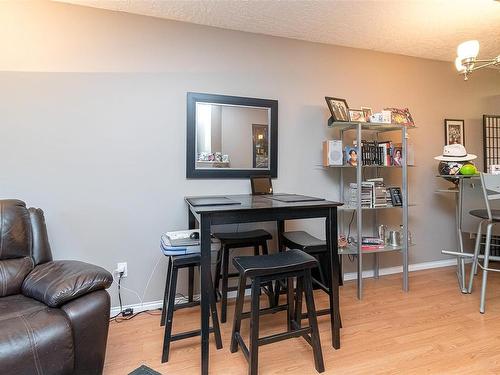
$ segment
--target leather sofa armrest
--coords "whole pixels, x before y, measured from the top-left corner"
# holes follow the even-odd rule
[[[33,298],[44,303],[50,307],[58,307],[66,303],[79,297],[97,290],[106,289],[110,286],[113,280],[112,275],[106,270],[100,267],[79,261],[52,261],[36,266],[25,279],[22,286],[22,292],[25,296]]]

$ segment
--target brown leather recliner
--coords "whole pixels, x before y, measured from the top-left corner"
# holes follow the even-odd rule
[[[47,235],[43,210],[32,208],[27,209],[25,203],[19,200],[0,200],[0,374],[5,375],[55,375],[61,374],[84,375],[101,374],[103,369],[109,323],[110,305],[109,294],[104,290],[112,284],[112,275],[103,268],[77,261],[53,261]]]

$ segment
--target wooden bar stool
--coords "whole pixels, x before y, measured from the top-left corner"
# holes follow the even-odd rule
[[[283,247],[280,251],[288,249],[299,249],[311,255],[317,259],[319,263],[317,269],[319,278],[312,276],[313,285],[315,285],[328,294],[330,294],[329,284],[328,259],[329,255],[327,251],[326,241],[317,238],[304,231],[290,231],[288,232],[283,232],[281,236],[281,243]],[[275,304],[279,304],[279,297],[282,289],[287,289],[282,287],[282,282],[278,281],[274,292],[275,300]],[[330,309],[323,309],[316,312],[317,315],[325,315],[330,314]],[[342,286],[342,276],[340,276],[339,282]],[[306,317],[305,313],[302,318]]]
[[[193,268],[200,265],[201,258],[199,253],[194,254],[168,256],[168,263],[166,283],[160,326],[165,326],[162,356],[162,363],[167,362],[169,358],[170,342],[201,335],[201,329],[176,334],[172,335],[172,329],[173,315],[174,311],[199,305],[200,301],[190,301],[186,303],[179,304],[175,304],[176,289],[177,283],[178,270],[182,268]],[[212,298],[210,305],[210,311],[212,319],[213,327],[210,328],[210,332],[214,333],[217,349],[222,349],[222,343],[214,293],[209,293]],[[208,287],[213,290],[212,282]]]
[[[268,251],[267,241],[272,239],[272,235],[268,232],[261,229],[242,232],[218,233],[214,233],[213,236],[221,241],[221,247],[217,256],[214,285],[216,294],[221,295],[221,322],[224,323],[227,321],[227,293],[238,289],[235,287],[228,287],[228,282],[229,278],[239,277],[239,273],[229,273],[229,256],[230,250],[235,249],[249,247],[253,247],[255,256],[260,254],[267,255]],[[272,288],[272,283],[268,283],[263,290],[268,296],[270,305],[274,303]],[[222,282],[221,288],[219,290],[219,284]]]
[[[324,366],[313,296],[311,273],[311,268],[317,267],[317,259],[299,250],[292,250],[271,255],[257,256],[240,256],[232,260],[240,275],[230,349],[233,354],[240,347],[249,364],[248,375],[256,375],[258,371],[258,347],[287,339],[301,336],[312,346],[316,371],[324,372]],[[259,337],[259,319],[262,312],[260,308],[260,288],[263,283],[281,279],[287,279],[287,323],[288,331],[264,337]],[[301,327],[300,320],[301,311],[296,308],[297,301],[302,299],[302,292],[305,296],[309,323],[309,327]],[[248,348],[240,334],[241,320],[250,317],[250,343]],[[244,298],[247,278],[251,279],[252,283],[251,296],[251,311],[243,313]],[[297,278],[297,285],[295,299],[293,292],[293,278]]]

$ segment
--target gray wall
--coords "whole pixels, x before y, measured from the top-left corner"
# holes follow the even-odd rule
[[[497,71],[479,71],[466,83],[455,73],[453,64],[435,61],[224,30],[120,13],[47,2],[1,2],[0,7],[0,115],[0,198],[20,198],[45,210],[55,257],[91,261],[112,270],[118,261],[129,261],[129,276],[123,284],[141,294],[156,262],[160,261],[145,297],[145,301],[160,300],[163,290],[165,262],[159,255],[158,245],[161,232],[185,228],[187,223],[184,195],[249,193],[250,187],[247,180],[185,180],[186,92],[192,91],[277,99],[279,103],[279,177],[275,182],[275,190],[338,198],[337,172],[316,167],[321,163],[321,141],[334,136],[326,126],[328,112],[324,99],[326,95],[346,98],[351,107],[369,106],[376,110],[386,106],[409,107],[419,127],[411,133],[416,151],[416,166],[410,173],[411,199],[419,205],[411,210],[410,225],[418,245],[411,250],[411,263],[442,259],[441,248],[454,248],[453,202],[434,193],[437,186],[448,186],[435,178],[436,164],[432,157],[440,153],[444,141],[443,118],[465,118],[468,151],[481,155],[481,115],[499,111],[500,77]],[[324,236],[322,223],[313,221],[306,223],[291,223],[289,227],[302,227],[319,236]],[[388,255],[382,261],[383,267],[398,264],[398,256]],[[126,292],[125,304],[139,302],[134,293]],[[113,304],[117,305],[116,290],[112,288]]]

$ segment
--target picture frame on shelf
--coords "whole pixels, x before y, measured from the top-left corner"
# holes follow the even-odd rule
[[[347,102],[345,99],[330,97],[325,97],[327,104],[332,116],[333,121],[344,122],[349,122],[349,110]]]
[[[414,126],[414,122],[408,108],[386,108],[383,110],[391,111],[391,122],[395,124],[409,126]]]
[[[391,162],[392,166],[394,166],[401,167],[403,163],[403,154],[402,145],[398,144],[395,144],[392,149],[391,158]]]
[[[371,117],[373,113],[372,112],[372,108],[368,107],[361,107],[361,109],[363,112],[365,118],[367,122],[369,122]]]
[[[465,131],[464,120],[458,119],[445,119],[444,121],[445,141],[445,145],[456,144],[461,144],[465,147]]]
[[[367,120],[365,116],[364,111],[360,109],[349,109],[349,118],[351,122],[367,122]]]
[[[346,165],[352,166],[355,167],[358,165],[358,151],[357,147],[347,146],[345,148],[345,157]]]

